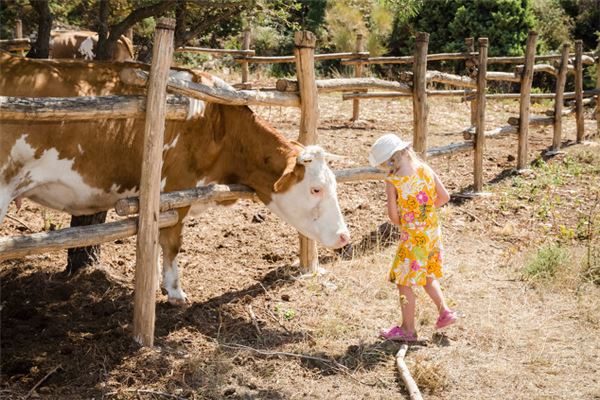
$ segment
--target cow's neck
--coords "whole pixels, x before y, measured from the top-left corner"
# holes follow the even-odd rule
[[[214,107],[222,122],[218,128],[221,128],[222,141],[221,154],[214,172],[219,176],[214,176],[214,180],[224,183],[240,183],[252,187],[266,205],[270,202],[274,184],[281,176],[287,164],[289,157],[295,155],[297,151],[292,144],[265,121],[252,112],[248,107],[221,106]]]

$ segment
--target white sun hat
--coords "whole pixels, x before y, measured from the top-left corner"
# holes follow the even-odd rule
[[[393,154],[410,146],[410,142],[404,141],[401,138],[394,134],[385,134],[377,139],[372,145],[368,158],[371,166],[376,167],[385,162],[392,157]]]

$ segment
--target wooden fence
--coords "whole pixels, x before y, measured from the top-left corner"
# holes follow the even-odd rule
[[[177,221],[172,210],[195,202],[255,196],[251,189],[237,185],[219,185],[159,195],[161,154],[165,118],[184,118],[181,98],[166,97],[166,91],[197,99],[225,104],[300,107],[300,124],[299,141],[305,144],[317,144],[318,93],[337,91],[352,91],[344,98],[355,100],[374,95],[364,91],[370,88],[391,90],[394,96],[412,96],[414,115],[414,148],[426,158],[474,149],[474,192],[481,192],[484,139],[519,132],[520,169],[526,161],[527,127],[534,121],[529,116],[531,77],[536,68],[533,52],[536,34],[529,35],[526,58],[487,58],[488,38],[479,38],[479,52],[427,55],[428,33],[418,33],[414,56],[369,58],[358,39],[355,53],[315,54],[315,36],[310,32],[296,32],[293,61],[296,65],[297,81],[280,81],[274,91],[217,89],[196,83],[167,78],[172,55],[174,20],[162,18],[157,26],[152,67],[149,75],[141,74],[136,83],[148,85],[147,99],[115,96],[71,99],[44,99],[0,98],[0,119],[40,118],[44,120],[61,119],[82,119],[95,117],[89,110],[96,104],[109,104],[104,118],[122,117],[123,113],[139,115],[145,107],[146,127],[141,186],[144,190],[139,199],[123,199],[115,206],[119,215],[139,214],[139,226],[135,219],[26,236],[0,239],[0,260],[54,249],[96,244],[119,237],[138,234],[134,314],[134,337],[143,345],[153,345],[156,291],[158,284],[156,276],[159,228],[174,225]],[[473,103],[472,114],[473,127],[465,130],[466,141],[433,148],[427,148],[428,95],[468,96]],[[363,71],[357,70],[355,78],[316,80],[314,64],[317,59],[345,59],[347,63],[358,65],[388,62],[413,64],[412,85],[360,77]],[[521,82],[521,107],[517,124],[485,131],[486,84],[491,78]],[[467,59],[478,67],[475,77],[452,75],[426,69],[428,60]],[[362,167],[335,172],[339,183],[383,178],[385,173],[375,168]],[[300,257],[303,268],[314,268],[318,262],[315,243],[301,236]],[[556,98],[564,97],[564,82],[567,71],[568,48],[559,56],[542,56],[544,60],[561,59],[557,82]],[[265,62],[291,62],[288,57],[254,57],[249,49],[249,40],[245,40],[240,63]],[[514,74],[486,71],[490,63],[525,63]],[[461,90],[439,91],[427,90],[427,82],[440,82],[465,88]],[[584,93],[579,79],[574,95],[576,115],[581,116]],[[581,75],[584,55],[576,45],[574,73]],[[548,119],[558,125],[563,114],[562,103],[555,106],[554,116]],[[580,133],[578,121],[578,140],[583,139],[583,126]],[[586,94],[597,95],[599,88]]]

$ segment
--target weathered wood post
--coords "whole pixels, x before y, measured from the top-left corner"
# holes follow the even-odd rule
[[[528,37],[526,46],[525,63],[520,80],[520,100],[519,121],[517,169],[524,169],[528,162],[528,144],[529,122],[530,100],[531,88],[533,77],[533,73],[535,61],[535,48],[537,36],[536,32],[530,30]]]
[[[355,48],[356,56],[359,57],[358,53],[364,52],[363,35],[359,33],[356,38],[356,44]],[[356,121],[359,119],[360,105],[360,99],[353,99],[353,110],[352,121]],[[359,78],[362,77],[363,71],[363,63],[358,63],[354,65],[355,77]]]
[[[243,34],[243,38],[242,49],[245,50],[249,50],[250,48],[251,32],[249,28],[248,28],[244,30]],[[241,63],[242,84],[248,82],[249,78],[249,65],[247,61],[245,61]]]
[[[562,126],[562,114],[564,99],[564,92],[568,68],[569,54],[569,44],[565,43],[562,47],[560,64],[557,78],[555,91],[554,114],[553,136],[552,151],[557,151],[561,148]]]
[[[413,148],[421,157],[425,157],[427,148],[427,128],[428,110],[426,87],[427,58],[429,34],[424,32],[417,32],[416,39],[413,68],[413,124],[414,128],[413,139]]]
[[[584,136],[584,125],[583,102],[583,78],[582,47],[583,45],[582,40],[576,40],[575,43],[575,101],[576,123],[576,140],[578,143],[582,141]]]
[[[175,23],[175,19],[161,18],[157,23],[154,38],[153,55],[149,81],[148,82],[145,126],[144,133],[144,147],[141,171],[139,225],[137,240],[134,307],[134,340],[144,346],[153,346],[154,331],[159,250],[159,231],[158,227],[159,215],[160,182],[161,178],[163,141],[165,124],[166,90],[168,75],[172,59]]]
[[[20,39],[23,38],[22,21],[21,19],[16,19],[18,20],[15,20],[14,34],[14,38],[16,39]],[[20,50],[19,52],[23,57],[25,54],[25,50]]]
[[[479,47],[478,68],[477,81],[476,106],[476,117],[474,143],[474,192],[481,192],[483,188],[483,156],[485,140],[485,129],[486,83],[488,48],[488,38],[478,38]]]
[[[477,101],[476,97],[470,101],[470,116],[471,126],[476,126],[477,116]],[[474,38],[470,37],[465,39],[465,43],[467,50],[467,52],[472,53],[475,51]],[[475,64],[475,59],[467,59],[465,63],[466,63],[467,71],[470,72],[471,68],[476,68],[476,65],[470,65],[470,63]],[[467,94],[473,91],[469,89],[466,89]]]
[[[14,34],[14,38],[17,39],[19,39],[23,37],[22,24],[22,20],[20,19],[16,19],[18,20],[15,20]]]
[[[298,139],[301,144],[308,145],[317,144],[317,126],[319,114],[318,103],[318,94],[316,84],[314,64],[314,54],[316,42],[316,37],[311,31],[301,31],[295,33],[294,39],[295,43],[294,53],[296,61],[296,70],[300,96],[301,107],[300,130]],[[300,266],[304,271],[316,272],[318,268],[318,254],[315,242],[300,234]]]

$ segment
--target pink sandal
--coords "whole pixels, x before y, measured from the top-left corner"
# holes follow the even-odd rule
[[[457,312],[450,310],[446,310],[440,314],[437,320],[435,325],[435,329],[441,329],[453,324],[457,321],[458,317]]]
[[[380,333],[380,337],[387,340],[398,341],[404,341],[408,342],[417,340],[416,332],[411,333],[405,332],[402,327],[396,326],[393,327],[386,330],[382,330]]]

